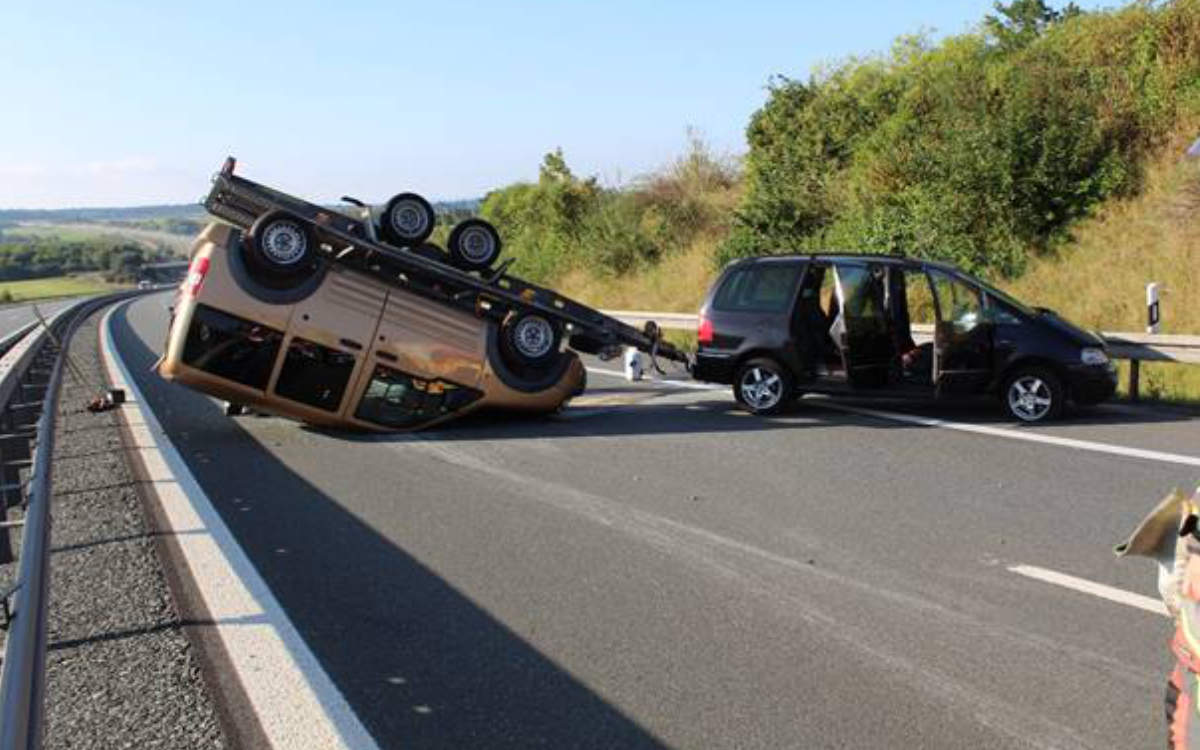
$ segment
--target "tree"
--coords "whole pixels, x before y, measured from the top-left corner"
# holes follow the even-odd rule
[[[1080,15],[1082,11],[1073,1],[1060,11],[1052,9],[1044,0],[1014,0],[1006,5],[997,1],[993,6],[1000,16],[990,14],[985,17],[984,26],[986,33],[995,40],[998,47],[1004,51],[1011,51],[1025,47],[1044,32],[1052,24]]]

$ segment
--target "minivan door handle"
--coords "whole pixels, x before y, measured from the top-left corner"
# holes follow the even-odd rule
[[[359,351],[363,348],[362,344],[353,340],[346,338],[340,338],[340,344],[349,348]]]

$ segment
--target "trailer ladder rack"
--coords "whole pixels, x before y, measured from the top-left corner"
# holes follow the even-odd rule
[[[650,320],[643,331],[552,291],[505,273],[511,259],[483,278],[404,249],[398,249],[370,238],[373,233],[359,220],[334,210],[312,204],[233,174],[234,161],[231,156],[213,180],[213,186],[203,205],[211,214],[248,231],[259,217],[272,211],[284,211],[307,224],[315,234],[322,262],[340,265],[368,275],[385,283],[502,323],[513,312],[534,311],[558,323],[570,334],[590,338],[592,353],[617,354],[621,345],[690,365],[688,355],[661,338],[661,330]]]

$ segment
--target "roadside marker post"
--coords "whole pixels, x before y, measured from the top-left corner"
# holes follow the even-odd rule
[[[1147,311],[1147,325],[1146,332],[1149,334],[1158,334],[1160,331],[1161,312],[1159,298],[1159,284],[1156,282],[1147,283],[1146,289]]]
[[[1147,334],[1158,334],[1160,330],[1161,315],[1160,300],[1160,285],[1156,282],[1149,282],[1146,287],[1147,322],[1146,329]],[[1129,395],[1131,401],[1139,401],[1140,369],[1140,361],[1133,358],[1130,362]]]

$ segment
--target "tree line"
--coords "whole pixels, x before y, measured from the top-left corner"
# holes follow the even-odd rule
[[[974,30],[932,42],[922,35],[900,37],[889,52],[826,65],[805,79],[771,79],[767,100],[746,126],[748,150],[741,165],[713,157],[698,141],[676,165],[625,186],[610,189],[570,171],[560,150],[546,155],[536,182],[517,183],[489,193],[481,207],[483,215],[497,224],[520,273],[549,282],[571,268],[601,274],[631,273],[702,235],[712,240],[714,266],[748,255],[826,250],[904,254],[950,261],[992,277],[1012,277],[1021,274],[1031,253],[1050,252],[1068,236],[1072,222],[1095,211],[1105,200],[1138,192],[1146,162],[1180,126],[1200,119],[1200,0],[1136,2],[1114,10],[1083,12],[1074,3],[1055,9],[1042,0],[999,2]]]
[[[138,270],[143,263],[157,262],[171,259],[167,253],[149,250],[138,244],[97,238],[85,241],[64,241],[52,237],[24,242],[0,242],[0,282],[52,277],[81,272],[100,272],[108,282],[128,282],[136,279]]]

